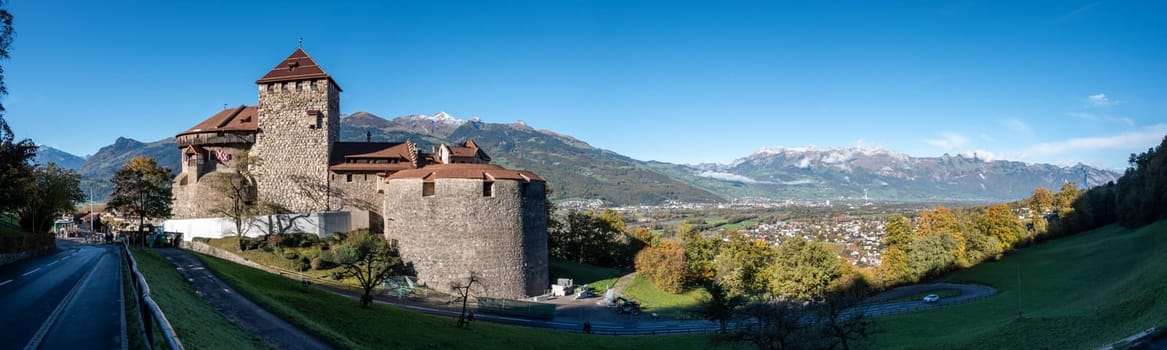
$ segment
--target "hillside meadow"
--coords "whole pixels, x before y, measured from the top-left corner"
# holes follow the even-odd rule
[[[1154,326],[1167,326],[1167,221],[1160,222],[1134,230],[1114,225],[1032,246],[1012,253],[1000,260],[953,273],[951,280],[991,285],[1000,291],[996,296],[978,302],[883,318],[877,322],[883,330],[868,347],[875,349],[1029,349],[1040,348],[1063,349],[1090,349],[1100,347]]]

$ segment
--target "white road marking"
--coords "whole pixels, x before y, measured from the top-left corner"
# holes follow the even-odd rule
[[[24,276],[28,276],[28,275],[38,271],[40,270],[40,268],[36,268],[21,275]]]
[[[3,282],[0,282],[0,286],[2,286],[12,282],[12,280],[7,280]]]

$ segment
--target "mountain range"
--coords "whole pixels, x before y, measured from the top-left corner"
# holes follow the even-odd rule
[[[1094,185],[1116,180],[1119,174],[1085,165],[1063,166],[983,159],[973,156],[914,157],[891,150],[861,147],[845,148],[786,148],[764,149],[726,164],[705,164],[689,165],[637,160],[611,151],[598,148],[568,135],[533,128],[520,121],[508,124],[488,123],[477,119],[461,120],[442,112],[431,116],[409,115],[387,120],[365,111],[341,117],[341,139],[345,141],[413,141],[426,151],[441,143],[451,144],[472,139],[492,157],[494,162],[506,167],[530,170],[547,179],[553,192],[551,198],[559,202],[578,200],[614,205],[658,204],[671,201],[688,202],[717,202],[740,198],[813,201],[830,200],[915,202],[990,202],[1014,200],[1027,197],[1038,185],[1056,190],[1065,182]],[[53,162],[80,171],[87,191],[95,192],[95,198],[105,198],[112,190],[107,180],[126,160],[139,155],[153,157],[163,166],[177,170],[180,159],[174,137],[147,143],[122,137],[85,159],[43,145],[36,160],[41,163]]]

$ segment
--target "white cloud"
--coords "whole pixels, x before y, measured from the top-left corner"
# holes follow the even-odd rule
[[[724,172],[708,171],[703,171],[705,172],[698,173],[697,176],[705,177],[725,181],[735,182],[752,183],[770,183],[772,182],[759,181],[745,176],[729,173]]]
[[[1015,118],[1011,118],[1003,121],[1004,126],[1008,129],[1014,132],[1022,135],[1028,138],[1032,138],[1034,136],[1033,131],[1029,128],[1027,124],[1020,120]]]
[[[1074,118],[1087,121],[1097,121],[1117,123],[1129,127],[1134,127],[1136,123],[1134,119],[1129,117],[1115,117],[1107,115],[1100,115],[1092,113],[1072,112],[1066,114]]]
[[[1158,144],[1167,132],[1167,124],[1157,124],[1140,130],[1125,132],[1117,135],[1090,137],[1076,138],[1060,141],[1036,144],[1022,153],[1026,157],[1038,157],[1059,155],[1072,152],[1107,150],[1128,150],[1137,151],[1148,145]]]
[[[924,142],[930,145],[946,150],[957,149],[962,147],[968,143],[968,138],[960,134],[949,132],[944,132],[940,134],[941,138],[925,139]]]
[[[1103,93],[1092,95],[1087,96],[1086,101],[1088,106],[1095,107],[1107,107],[1123,103],[1123,101],[1111,99]]]

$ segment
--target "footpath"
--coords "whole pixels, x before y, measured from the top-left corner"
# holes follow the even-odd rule
[[[331,346],[321,341],[265,310],[239,294],[219,279],[204,266],[200,260],[184,250],[175,248],[160,248],[154,250],[176,266],[181,275],[188,280],[199,295],[228,319],[237,324],[254,336],[260,339],[273,349],[331,349]],[[205,325],[210,328],[215,325]]]

